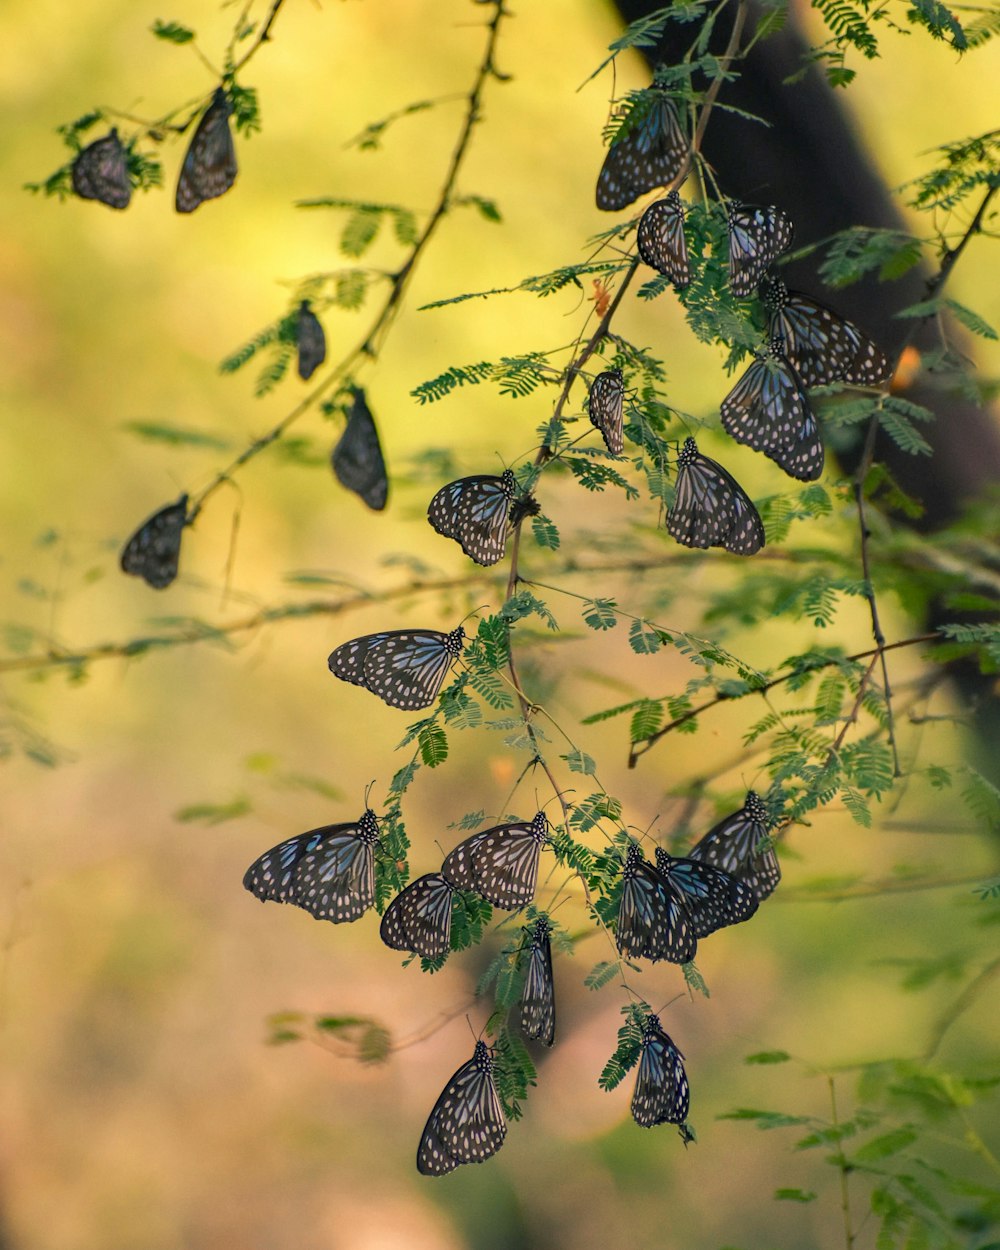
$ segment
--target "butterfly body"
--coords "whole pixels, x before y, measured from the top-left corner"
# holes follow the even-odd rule
[[[303,300],[299,307],[296,322],[297,367],[300,378],[307,381],[326,358],[326,340],[322,325],[311,309],[309,301]]]
[[[417,1152],[417,1169],[423,1175],[443,1175],[463,1164],[484,1162],[498,1151],[503,1144],[507,1130],[506,1120],[493,1078],[493,1061],[488,1046],[478,1040],[473,1057],[455,1072],[437,1100],[427,1120]]]
[[[354,387],[352,403],[344,432],[332,451],[331,460],[334,473],[341,484],[358,495],[372,510],[379,511],[385,509],[388,493],[387,471],[376,426],[363,391]]]
[[[621,455],[623,451],[623,419],[624,385],[621,370],[615,369],[600,373],[594,380],[589,393],[589,414],[592,424],[600,431],[609,452],[614,455]]]
[[[465,840],[452,850],[442,864],[441,872],[455,887],[474,891],[495,906],[511,910],[527,905],[532,899],[536,890],[540,850],[548,839],[548,824],[544,813],[539,811],[531,822],[518,822],[501,825],[482,831]]]
[[[116,129],[112,128],[108,135],[90,144],[79,152],[72,164],[71,175],[74,192],[81,198],[96,200],[116,209],[125,209],[130,202],[132,189],[127,170],[126,154]]]
[[[684,208],[679,194],[675,189],[665,198],[649,205],[641,217],[637,231],[637,246],[640,257],[648,265],[670,279],[676,288],[685,288],[691,282],[691,272],[684,230]]]
[[[689,145],[681,127],[676,109],[668,96],[657,93],[651,103],[641,100],[634,104],[621,130],[609,147],[596,185],[596,205],[603,211],[619,211],[650,190],[673,182],[682,171],[689,152]],[[632,121],[631,114],[642,108],[645,114]]]
[[[552,926],[546,916],[538,916],[530,933],[527,970],[521,1001],[521,1028],[527,1036],[542,1042],[547,1046],[553,1046],[555,1030],[555,1004],[550,935]]]
[[[765,353],[758,355],[720,405],[722,426],[735,440],[764,453],[791,476],[803,481],[816,480],[822,473],[825,455],[820,427],[807,399],[802,382],[785,354],[782,340],[774,337]]]
[[[380,938],[391,949],[413,952],[423,958],[436,959],[447,954],[450,948],[451,913],[455,888],[440,872],[422,875],[404,888],[389,905],[383,915],[380,927]]]
[[[694,859],[673,856],[658,846],[655,857],[657,870],[687,908],[694,934],[700,939],[721,928],[748,920],[757,911],[758,901],[750,887],[720,868]]]
[[[465,636],[464,628],[460,626],[448,634],[429,630],[399,630],[364,636],[346,642],[332,652],[328,659],[329,669],[340,679],[365,688],[391,706],[411,710],[430,706],[437,697],[451,664],[461,654]]]
[[[651,1127],[663,1123],[684,1124],[689,1110],[690,1096],[689,1085],[683,1064],[683,1055],[662,1028],[658,1015],[650,1014],[644,1027],[637,1077],[631,1105],[631,1112],[636,1123],[642,1127]]]
[[[753,293],[768,266],[791,245],[794,231],[791,221],[784,212],[773,206],[753,206],[734,203],[730,204],[727,215],[729,234],[729,274],[731,291],[738,297],[747,297]]]
[[[120,555],[120,566],[124,573],[141,577],[152,588],[163,589],[170,585],[177,577],[182,534],[187,521],[188,496],[184,493],[177,501],[159,510],[144,521],[127,541]]]
[[[458,542],[464,552],[477,563],[484,566],[496,564],[505,554],[516,484],[513,472],[508,469],[500,475],[478,475],[458,479],[441,488],[430,501],[427,514],[429,522],[437,532]]]
[[[780,880],[780,866],[773,848],[767,844],[762,851],[757,848],[768,837],[767,810],[756,792],[748,791],[743,808],[720,821],[689,851],[689,858],[715,865],[744,882],[753,892],[758,901],[763,901],[773,892]]]
[[[229,121],[231,110],[230,102],[222,86],[215,89],[211,103],[199,121],[183,161],[177,184],[175,199],[176,212],[190,213],[207,200],[221,196],[233,185],[238,172],[234,146]]]
[[[629,847],[624,868],[616,936],[618,948],[623,955],[647,958],[654,962],[664,960],[679,964],[687,963],[694,958],[697,948],[697,939],[686,907],[673,889],[654,867],[646,861],[637,845]]]
[[[756,509],[743,489],[721,465],[700,453],[693,438],[687,438],[678,457],[675,497],[667,516],[667,531],[679,542],[687,546],[701,548],[720,546],[735,554],[752,555],[763,547],[765,539],[763,525]]]

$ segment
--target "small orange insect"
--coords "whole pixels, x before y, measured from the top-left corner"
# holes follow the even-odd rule
[[[594,292],[593,298],[595,305],[595,311],[599,317],[603,317],[606,313],[610,305],[611,299],[611,292],[604,282],[600,277],[593,280]]]

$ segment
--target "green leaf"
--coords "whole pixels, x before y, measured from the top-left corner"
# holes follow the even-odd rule
[[[636,620],[630,625],[629,634],[629,645],[636,654],[652,654],[659,650],[664,644],[664,637],[661,632],[650,626],[646,621]]]
[[[566,761],[571,771],[593,776],[596,771],[596,764],[592,757],[584,752],[575,749],[559,757]]]
[[[167,22],[157,19],[150,28],[152,34],[157,38],[179,45],[191,42],[195,37],[194,31],[173,21]]]
[[[219,804],[205,803],[193,804],[180,809],[174,813],[175,819],[183,823],[202,823],[213,825],[236,819],[249,813],[252,809],[249,799],[244,796],[239,796],[227,803]]]
[[[744,1057],[744,1062],[749,1065],[768,1065],[779,1064],[787,1062],[791,1059],[789,1053],[782,1050],[758,1052]]]
[[[818,1196],[815,1192],[794,1188],[780,1188],[774,1191],[774,1199],[778,1201],[792,1201],[800,1203],[808,1203],[816,1200]]]
[[[632,743],[642,742],[652,737],[662,726],[664,718],[664,710],[661,702],[645,698],[639,705],[633,714],[630,727],[630,739]]]
[[[532,530],[535,541],[539,547],[551,550],[557,550],[560,545],[560,537],[559,530],[549,518],[543,515],[537,515],[532,518]]]
[[[421,728],[418,734],[418,745],[422,761],[427,767],[432,768],[436,767],[445,761],[448,755],[448,744],[446,735],[441,726],[434,722],[427,722]]]
[[[162,443],[174,446],[196,446],[226,451],[231,445],[230,441],[205,432],[168,423],[135,420],[123,423],[123,428],[145,441]]]
[[[593,630],[608,630],[613,628],[618,624],[617,606],[615,601],[611,599],[596,599],[587,601],[582,609],[585,622]]]
[[[880,1136],[868,1142],[853,1153],[853,1159],[858,1162],[869,1163],[889,1157],[905,1149],[918,1139],[917,1131],[907,1127],[903,1127]]]
[[[594,991],[601,989],[615,979],[621,970],[618,962],[601,961],[594,966],[585,978],[584,983],[587,988]]]

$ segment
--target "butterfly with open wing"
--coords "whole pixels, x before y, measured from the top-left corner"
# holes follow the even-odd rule
[[[722,427],[737,441],[765,454],[791,476],[802,481],[814,481],[822,474],[825,452],[819,423],[809,404],[803,384],[785,353],[782,339],[773,338],[763,353],[757,353],[754,360],[720,404]]]
[[[683,1055],[662,1028],[659,1017],[651,1013],[647,1018],[643,1031],[641,1049],[636,1082],[631,1103],[631,1114],[640,1127],[651,1127],[662,1123],[684,1124],[689,1110],[690,1096],[689,1085],[683,1063]]]
[[[437,532],[458,542],[464,552],[477,563],[484,566],[496,564],[504,555],[509,534],[513,528],[524,516],[538,514],[538,503],[529,494],[516,499],[516,482],[513,472],[507,468],[501,475],[476,475],[458,479],[445,485],[431,499],[427,512],[428,520]]]
[[[758,901],[750,887],[729,873],[715,866],[694,859],[673,856],[661,847],[657,847],[655,855],[656,868],[687,909],[694,935],[701,939],[721,928],[745,922],[757,911]]]
[[[461,655],[465,637],[464,627],[460,626],[448,633],[430,630],[396,630],[358,637],[339,646],[328,656],[328,665],[332,673],[340,679],[367,689],[392,707],[414,710],[430,706],[435,701],[452,663]]]
[[[297,369],[301,380],[308,380],[326,358],[326,340],[322,325],[312,309],[308,300],[302,300],[296,318]]]
[[[555,1030],[555,1003],[550,936],[551,924],[546,915],[538,915],[532,929],[526,927],[521,931],[528,940],[527,953],[527,967],[522,995],[520,1020],[522,1029],[527,1036],[540,1041],[547,1046],[553,1046]]]
[[[418,1147],[416,1168],[423,1175],[443,1175],[463,1164],[484,1162],[498,1151],[503,1144],[507,1130],[506,1120],[493,1078],[493,1058],[485,1042],[477,1041],[473,1056],[454,1073],[438,1098],[428,1118]]]
[[[596,186],[596,205],[603,211],[617,211],[626,207],[646,192],[674,181],[680,173],[689,155],[689,143],[681,127],[676,108],[668,96],[660,92],[644,92],[631,105],[606,155]]]
[[[772,894],[781,879],[780,865],[768,837],[767,809],[758,795],[752,790],[747,792],[743,808],[720,821],[689,850],[689,858],[715,865],[742,881],[752,890],[758,901],[762,901]]]
[[[548,841],[548,823],[544,812],[539,811],[531,822],[512,822],[483,830],[460,843],[446,856],[440,871],[455,887],[475,892],[495,906],[511,910],[527,905],[535,895],[541,847]]]
[[[211,102],[200,119],[184,158],[178,180],[175,199],[176,212],[189,213],[208,200],[221,196],[233,185],[238,172],[234,146],[229,121],[231,105],[224,89],[220,86],[215,90]]]
[[[622,372],[618,368],[599,373],[590,387],[588,409],[591,422],[600,432],[611,455],[621,455],[623,451],[623,416],[624,388]]]
[[[380,511],[385,508],[388,494],[388,483],[386,467],[377,429],[363,390],[356,387],[352,389],[352,402],[344,432],[332,451],[331,460],[334,473],[341,484],[358,495],[372,510]]]
[[[182,535],[187,522],[188,494],[183,494],[176,502],[162,508],[147,518],[125,543],[120,556],[120,568],[127,574],[139,576],[152,588],[164,589],[177,578]]]
[[[654,962],[664,960],[679,964],[687,963],[694,958],[697,948],[697,939],[686,905],[677,892],[644,857],[638,845],[633,843],[628,850],[622,876],[620,903],[616,931],[618,951],[623,955],[647,958]]]
[[[682,289],[690,284],[691,272],[684,230],[685,209],[679,194],[675,189],[665,198],[649,205],[640,219],[637,231],[637,247],[640,258],[648,265],[670,279],[675,288]]]
[[[754,505],[743,489],[721,465],[700,453],[694,438],[686,438],[678,458],[674,500],[668,512],[666,528],[675,540],[686,546],[701,548],[719,545],[734,554],[752,555],[764,547],[765,537],[761,519]]]
[[[126,208],[130,202],[132,189],[127,169],[126,154],[116,129],[112,128],[108,134],[83,148],[74,159],[71,170],[72,183],[75,194],[80,198],[97,200],[112,208],[121,210]]]
[[[740,204],[734,201],[730,203],[727,213],[729,236],[729,280],[733,294],[742,298],[753,294],[762,276],[771,263],[791,245],[794,233],[792,222],[783,211],[773,206],[757,206]]]
[[[426,959],[437,959],[447,954],[450,948],[451,919],[455,888],[440,872],[422,875],[404,888],[391,902],[383,915],[380,927],[380,937],[385,944],[392,949],[412,952]]]
[[[784,353],[805,387],[840,382],[865,388],[882,386],[892,378],[892,364],[880,347],[853,323],[809,296],[789,289],[781,279],[765,276],[761,283],[760,293],[769,318],[770,337],[782,339]]]
[[[287,902],[304,909],[315,917],[337,923],[354,922],[375,903],[374,848],[380,843],[377,819],[372,809],[367,809],[358,821],[331,825],[311,830],[287,840],[267,851],[251,864],[243,879],[244,887],[262,901]]]

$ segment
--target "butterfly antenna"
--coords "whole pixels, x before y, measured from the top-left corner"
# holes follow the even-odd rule
[[[375,784],[376,779],[373,779],[367,786],[365,789],[365,805],[367,810],[370,807],[369,798],[371,792]]]

